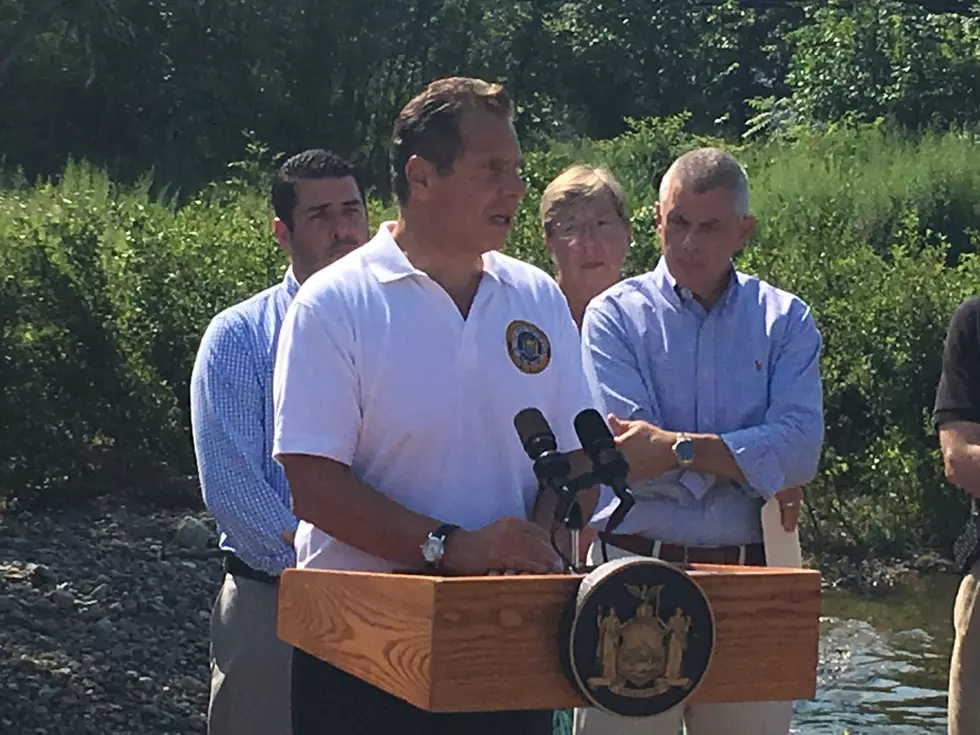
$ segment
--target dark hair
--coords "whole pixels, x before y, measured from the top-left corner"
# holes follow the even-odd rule
[[[477,79],[461,77],[451,77],[433,81],[404,107],[396,119],[391,144],[391,171],[393,187],[400,204],[404,205],[409,200],[409,187],[405,171],[406,164],[412,155],[417,155],[433,164],[440,176],[448,174],[462,151],[462,143],[459,126],[463,111],[476,109],[485,110],[512,119],[513,111],[511,100],[501,85]]]
[[[295,186],[298,181],[304,179],[341,178],[353,177],[363,201],[363,193],[351,164],[336,154],[322,149],[310,149],[294,155],[285,161],[278,169],[273,178],[271,193],[271,200],[276,216],[285,223],[289,231],[293,229],[293,213],[298,199]]]

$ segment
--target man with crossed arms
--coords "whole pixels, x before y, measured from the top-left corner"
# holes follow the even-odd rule
[[[766,565],[761,512],[764,502],[785,492],[784,520],[794,523],[799,506],[799,487],[816,474],[823,437],[822,394],[819,366],[821,340],[808,307],[798,297],[735,270],[730,259],[743,248],[755,225],[748,208],[748,181],[742,166],[729,154],[710,148],[693,151],[675,161],[661,182],[655,217],[663,255],[655,270],[613,286],[590,302],[583,321],[583,362],[598,407],[604,412],[631,467],[630,477],[637,503],[613,535],[601,532],[589,551],[590,564],[608,559],[638,554],[658,557],[666,561]],[[792,702],[681,705],[659,716],[633,721],[588,708],[576,711],[577,735],[675,735],[683,722],[688,735],[786,735],[792,717]],[[610,495],[601,499],[592,524],[601,529],[618,502]]]

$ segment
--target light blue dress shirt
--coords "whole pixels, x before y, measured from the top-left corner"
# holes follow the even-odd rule
[[[298,522],[292,512],[290,492],[285,473],[272,456],[274,424],[272,383],[279,333],[286,311],[300,286],[289,269],[282,282],[218,314],[207,327],[197,354],[191,381],[192,431],[204,501],[217,523],[220,547],[236,554],[250,567],[274,575],[295,564],[295,550],[280,537],[283,531],[295,532]]]
[[[793,295],[733,269],[728,289],[709,312],[671,277],[662,258],[653,272],[623,281],[593,299],[585,313],[582,332],[584,365],[598,410],[625,419],[641,419],[671,431],[720,434],[746,479],[745,486],[705,473],[673,470],[653,481],[633,485],[636,504],[615,532],[639,534],[653,540],[695,546],[714,546],[761,542],[762,536],[760,512],[763,503],[781,489],[804,484],[816,475],[824,432],[820,363],[821,339],[807,305]],[[619,500],[605,487],[592,525],[601,529]]]

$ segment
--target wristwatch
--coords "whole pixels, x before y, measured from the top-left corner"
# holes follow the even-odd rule
[[[433,571],[440,568],[445,551],[445,545],[450,535],[460,527],[458,525],[446,523],[442,525],[428,535],[426,542],[421,546],[421,550],[425,565],[426,570]]]
[[[672,448],[678,466],[684,468],[691,466],[695,457],[695,448],[693,438],[688,434],[684,432],[678,432]]]

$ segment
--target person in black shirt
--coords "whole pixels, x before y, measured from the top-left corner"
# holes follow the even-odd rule
[[[952,316],[944,348],[942,376],[938,387],[933,417],[939,433],[946,475],[949,482],[970,494],[975,500],[980,497],[980,296],[974,296],[961,303]],[[970,560],[959,589],[954,608],[955,640],[950,670],[948,713],[948,731],[950,735],[974,735],[980,731],[980,611],[977,607],[980,576],[980,563],[975,553]]]

